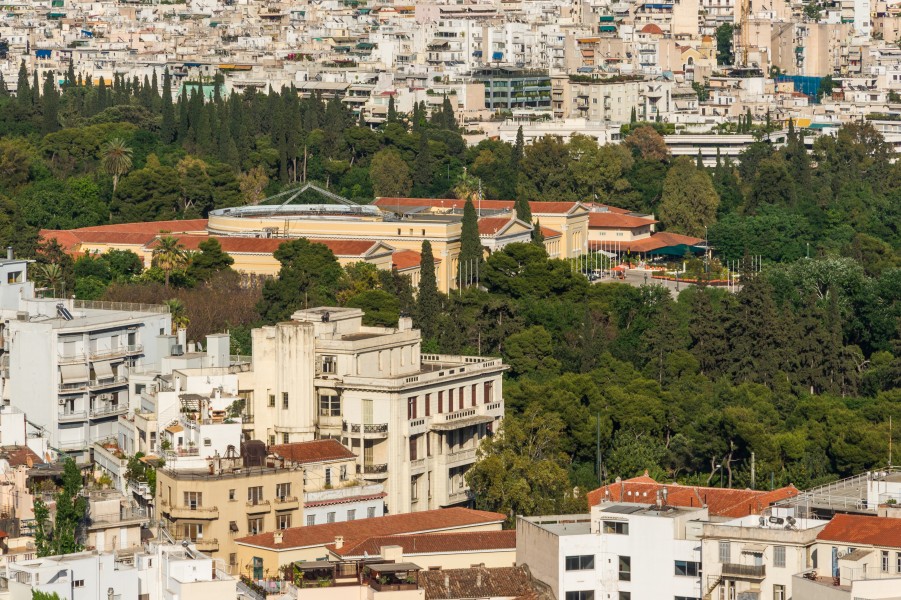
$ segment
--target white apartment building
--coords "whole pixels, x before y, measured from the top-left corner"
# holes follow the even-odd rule
[[[61,600],[206,600],[210,598],[232,599],[237,597],[237,582],[209,557],[198,552],[193,545],[153,544],[146,550],[127,555],[111,553],[84,552],[60,556],[37,558],[8,564],[4,583],[8,584],[9,600],[31,600],[34,591],[57,594]]]
[[[419,331],[412,329],[410,318],[401,318],[398,328],[364,327],[360,309],[323,307],[297,311],[290,321],[253,330],[253,372],[247,390],[254,437],[271,445],[331,437],[338,439],[357,456],[357,475],[366,482],[385,484],[388,509],[393,513],[416,511],[467,503],[471,499],[463,475],[475,461],[479,441],[496,430],[503,416],[502,375],[506,367],[499,358],[421,355]]]
[[[552,79],[552,107],[556,119],[583,118],[592,123],[626,123],[630,121],[632,110],[641,111],[640,91],[646,86],[640,77],[599,79],[575,75],[554,75]]]
[[[0,261],[0,313],[2,320],[3,355],[1,359],[3,382],[3,400],[26,414],[29,423],[46,432],[49,448],[83,457],[92,441],[117,435],[117,418],[132,408],[127,386],[129,374],[133,369],[157,365],[170,350],[165,341],[171,327],[171,318],[166,307],[159,306],[106,303],[35,297],[33,285],[27,279],[28,261],[13,258],[10,251],[6,260]]]
[[[818,534],[828,524],[825,520],[795,518],[793,508],[774,507],[764,515],[752,515],[720,523],[707,523],[703,525],[703,552],[704,596],[722,600],[739,597],[752,597],[756,600],[786,600],[792,596],[792,580],[795,575],[811,567],[815,561],[814,546]]]
[[[517,565],[528,565],[532,576],[550,586],[558,600],[644,600],[701,598],[701,535],[703,523],[708,517],[707,508],[685,508],[660,505],[603,503],[592,508],[592,514],[538,517],[519,517],[517,521]]]

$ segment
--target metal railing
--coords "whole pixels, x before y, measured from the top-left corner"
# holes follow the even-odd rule
[[[147,312],[161,314],[169,314],[169,306],[150,304],[121,302],[105,301],[82,300],[74,299],[72,305],[74,309],[115,310],[134,312]]]
[[[87,418],[87,411],[69,411],[58,413],[58,422],[66,422],[86,420]]]
[[[363,473],[369,474],[373,474],[386,473],[388,469],[388,464],[363,464]]]
[[[107,387],[119,386],[128,382],[128,378],[124,376],[116,376],[100,380],[90,380],[87,385],[91,389],[101,389]]]
[[[342,429],[351,433],[361,433],[361,427],[364,434],[383,434],[388,432],[388,423],[380,424],[350,424],[345,421],[342,424]]]
[[[58,391],[62,393],[69,393],[85,391],[88,387],[88,381],[81,381],[83,382],[78,382],[58,383]]]
[[[92,350],[89,355],[92,360],[95,360],[109,358],[114,358],[131,354],[139,354],[143,352],[143,345],[139,344],[133,345],[126,345],[116,348]]]
[[[766,570],[765,565],[746,565],[730,563],[723,563],[721,571],[722,576],[727,577],[765,578],[766,574]]]
[[[94,416],[98,417],[103,416],[107,416],[117,414],[125,414],[128,410],[127,405],[112,405],[98,408],[96,407],[91,409],[90,413],[92,417]]]

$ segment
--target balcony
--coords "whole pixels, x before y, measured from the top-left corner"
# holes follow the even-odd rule
[[[218,507],[192,506],[184,505],[182,506],[174,506],[169,509],[169,514],[172,519],[185,519],[208,520],[216,520],[220,517]]]
[[[373,464],[371,463],[362,465],[361,471],[365,479],[385,479],[387,475],[388,464]]]
[[[415,475],[420,474],[425,472],[425,459],[418,459],[410,461],[410,469],[411,475]]]
[[[78,394],[83,392],[87,390],[88,386],[88,382],[86,380],[81,382],[77,382],[59,383],[58,388],[59,393],[64,394]]]
[[[482,413],[486,412],[491,405],[482,405],[482,407],[472,407],[449,413],[432,416],[432,422],[431,429],[439,431],[445,431],[492,422],[495,417]]]
[[[386,438],[388,435],[388,424],[355,424],[344,421],[342,424],[342,431],[354,434],[358,434],[362,432],[365,438]]]
[[[408,430],[409,435],[416,435],[424,433],[427,431],[426,418],[410,419],[408,425]]]
[[[88,389],[95,390],[125,385],[129,382],[126,376],[116,376],[101,380],[92,380],[88,382]]]
[[[96,406],[91,409],[90,414],[92,418],[100,418],[124,414],[128,412],[128,406],[123,404],[119,405],[106,405]]]
[[[66,411],[64,412],[58,412],[58,422],[62,423],[65,422],[71,422],[82,421],[87,420],[87,411]]]
[[[471,492],[468,490],[462,490],[455,492],[448,494],[448,502],[443,506],[448,506],[470,501],[473,497]]]
[[[294,510],[300,507],[299,499],[296,497],[284,497],[280,498],[276,498],[274,502],[275,508],[276,511],[289,510]]]
[[[136,345],[127,345],[116,347],[118,348],[92,350],[89,355],[91,360],[105,360],[135,355],[143,353],[143,345],[138,344]]]
[[[248,501],[246,504],[246,510],[247,514],[262,514],[267,513],[271,511],[271,505],[270,501]]]
[[[72,364],[83,363],[87,361],[87,356],[84,354],[75,354],[71,355],[58,355],[58,365],[68,364]]]
[[[446,464],[449,466],[475,462],[477,449],[475,448],[469,448],[446,454]]]
[[[765,565],[746,565],[730,563],[725,563],[722,565],[721,576],[727,578],[752,580],[756,581],[763,580],[766,576]]]
[[[198,539],[193,542],[199,552],[217,552],[219,549],[219,544],[217,539],[214,538],[210,539]]]

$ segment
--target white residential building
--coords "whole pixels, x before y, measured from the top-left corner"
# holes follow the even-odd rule
[[[31,600],[34,591],[57,594],[61,600],[206,600],[210,598],[232,599],[237,597],[236,580],[223,571],[214,560],[196,551],[193,545],[153,544],[147,550],[127,555],[111,553],[84,552],[60,556],[38,558],[8,564],[3,582],[8,584],[10,600]]]
[[[363,311],[355,309],[323,307],[295,312],[290,321],[253,330],[253,372],[247,395],[255,438],[266,440],[269,445],[331,437],[339,440],[357,456],[357,475],[367,482],[385,484],[388,508],[393,514],[469,503],[471,498],[463,476],[475,460],[479,442],[497,428],[503,416],[502,375],[506,368],[500,359],[469,356],[421,355],[419,331],[412,328],[410,318],[402,317],[397,328],[362,326]]]
[[[628,600],[651,600],[663,598],[701,598],[701,535],[703,522],[708,520],[707,508],[682,508],[660,505],[602,503],[592,508],[591,514],[542,517],[519,517],[517,523],[517,565],[527,564],[534,577],[550,586],[558,600],[590,600],[597,599]]]
[[[132,409],[128,389],[128,374],[134,369],[158,365],[170,349],[168,344],[171,319],[167,307],[35,298],[33,285],[27,279],[28,261],[14,259],[10,252],[7,259],[0,262],[0,309],[3,345],[2,368],[4,401],[27,414],[27,421],[46,433],[49,447],[54,451],[70,453],[83,458],[94,440],[116,436],[118,417]]]

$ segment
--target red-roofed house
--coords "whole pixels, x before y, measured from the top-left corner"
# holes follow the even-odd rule
[[[392,260],[392,267],[399,275],[408,275],[411,279],[411,283],[414,289],[418,289],[421,272],[421,254],[413,250],[398,250],[394,252]],[[440,258],[433,256],[433,260],[436,266],[441,262]]]
[[[444,568],[464,568],[476,564],[483,564],[487,567],[501,567],[514,565],[516,560],[516,532],[512,530],[496,530],[492,531],[469,531],[378,536],[373,536],[353,544],[345,544],[339,549],[332,543],[328,547],[331,557],[337,560],[360,560],[366,558],[387,558],[385,548],[399,547],[398,562],[413,562],[425,568],[434,566]]]
[[[501,249],[508,244],[515,243],[527,243],[531,240],[532,226],[516,218],[512,213],[500,216],[481,217],[478,222],[479,235],[483,247],[490,253]]]
[[[236,541],[238,549],[238,560],[241,567],[261,563],[264,570],[275,571],[284,565],[303,560],[315,560],[324,557],[331,551],[341,551],[345,546],[356,546],[373,537],[445,532],[478,531],[500,531],[506,515],[456,507],[379,517],[345,522],[292,528],[240,538]]]
[[[645,475],[607,485],[587,493],[589,507],[605,502],[656,503],[657,492],[666,489],[668,505],[683,507],[707,507],[711,516],[730,517],[740,517],[760,514],[772,504],[798,495],[799,491],[792,485],[770,491],[692,486],[685,486],[678,484],[662,484]]]

